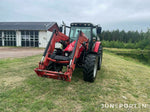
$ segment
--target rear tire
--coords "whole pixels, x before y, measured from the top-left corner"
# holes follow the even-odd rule
[[[90,82],[94,82],[95,79],[97,74],[97,68],[98,60],[98,56],[97,56],[93,54],[89,54],[89,56],[88,54],[85,60],[85,63],[83,67],[83,77],[84,81]]]

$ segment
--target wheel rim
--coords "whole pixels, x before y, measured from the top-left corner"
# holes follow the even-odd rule
[[[93,72],[94,79],[96,77],[97,69],[97,57],[95,62],[94,69],[94,74]]]

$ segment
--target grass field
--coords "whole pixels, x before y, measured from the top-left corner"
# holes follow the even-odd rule
[[[115,53],[115,54],[127,57],[130,57],[136,59],[138,61],[142,62],[144,64],[150,65],[150,50],[146,50],[134,49],[125,49],[111,48],[104,48],[104,50],[108,52]]]
[[[98,112],[102,111],[113,112],[111,111],[117,112],[132,111],[139,112],[144,111],[142,112],[150,111],[150,108],[146,107],[140,108],[129,108],[131,109],[123,108],[102,108],[103,104],[146,104],[150,105],[150,67],[142,64],[134,60],[125,60],[122,56],[118,56],[112,53],[104,52],[103,58],[102,69],[98,73],[96,81],[93,83],[84,82],[82,79],[82,69],[76,69],[73,74],[71,83],[62,81],[44,78],[39,77],[34,73],[33,68],[37,67],[38,63],[41,58],[41,55],[34,56],[30,57],[14,59],[1,59],[0,62],[0,112],[50,112],[48,111],[55,112]]]

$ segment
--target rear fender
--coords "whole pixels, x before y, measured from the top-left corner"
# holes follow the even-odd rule
[[[98,41],[96,42],[95,43],[92,51],[96,53],[98,53],[99,49],[99,47],[101,44],[102,43]]]

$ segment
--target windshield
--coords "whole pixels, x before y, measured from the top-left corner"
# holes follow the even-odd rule
[[[80,30],[85,34],[88,39],[89,37],[89,41],[91,37],[91,27],[71,27],[70,34],[70,39],[72,40],[76,40],[78,35],[78,31],[80,31]]]

